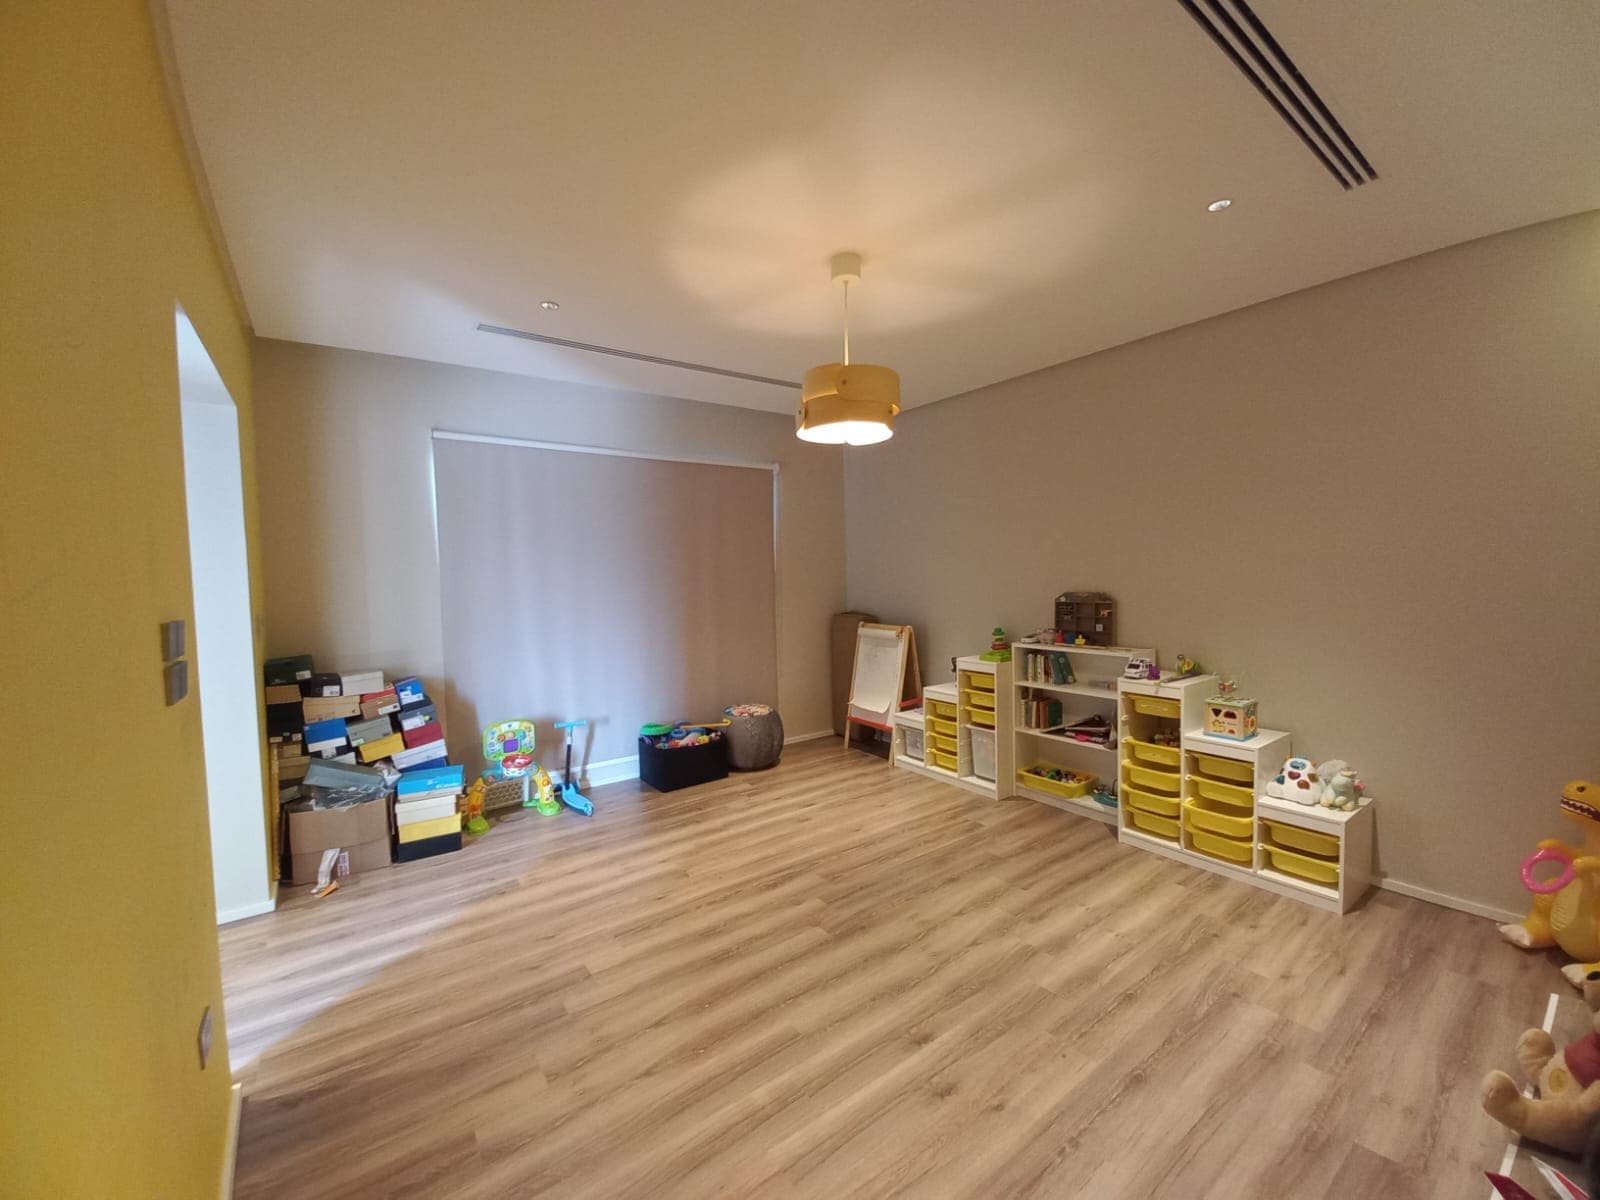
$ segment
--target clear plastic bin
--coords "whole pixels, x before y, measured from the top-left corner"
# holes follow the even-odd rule
[[[906,757],[918,762],[922,762],[924,758],[924,730],[907,727],[903,729],[904,737],[904,753]]]
[[[970,730],[973,774],[985,780],[992,781],[996,778],[996,735],[994,731],[973,726]]]

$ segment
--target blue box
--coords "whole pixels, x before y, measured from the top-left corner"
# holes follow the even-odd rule
[[[411,795],[448,788],[463,790],[465,785],[465,766],[453,765],[424,767],[403,772],[397,784],[397,795],[401,798]]]
[[[306,724],[304,738],[308,750],[312,750],[324,743],[342,745],[347,743],[347,726],[345,718],[335,718]]]
[[[408,677],[395,682],[394,688],[402,708],[427,703],[427,697],[420,680],[416,677]]]

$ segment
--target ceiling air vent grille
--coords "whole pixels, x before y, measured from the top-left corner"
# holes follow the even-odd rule
[[[797,382],[708,365],[678,360],[622,349],[593,344],[479,322],[475,329],[480,332],[527,340],[559,347],[612,356],[629,360],[687,370],[734,379],[799,390],[801,385]]]
[[[1341,186],[1347,190],[1377,179],[1377,172],[1285,50],[1245,0],[1177,0],[1181,4]]]

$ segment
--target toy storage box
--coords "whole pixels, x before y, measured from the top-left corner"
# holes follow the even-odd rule
[[[640,779],[657,791],[665,792],[727,778],[728,774],[725,739],[717,738],[704,745],[667,749],[655,745],[649,738],[641,737],[639,741]]]

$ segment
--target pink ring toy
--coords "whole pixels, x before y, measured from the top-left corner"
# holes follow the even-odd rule
[[[1522,862],[1521,879],[1528,891],[1542,895],[1558,892],[1573,882],[1576,877],[1572,859],[1558,849],[1540,849],[1529,856]],[[1539,882],[1533,876],[1534,869],[1543,862],[1561,862],[1566,868],[1550,880]]]

